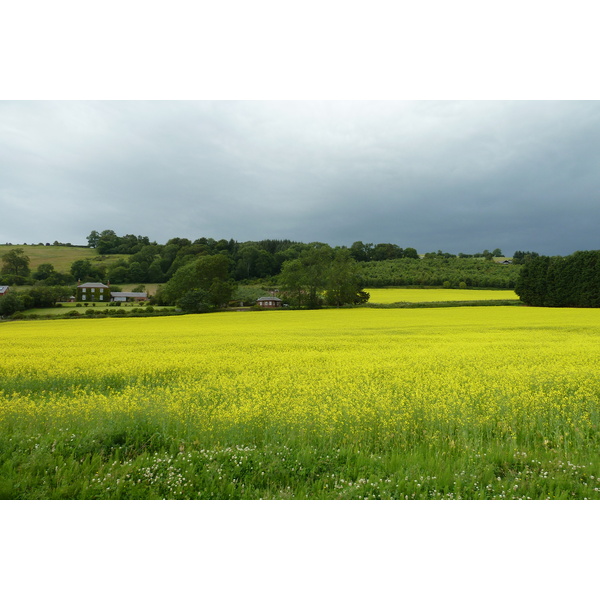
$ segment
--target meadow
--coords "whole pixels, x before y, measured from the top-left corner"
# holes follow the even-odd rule
[[[91,260],[93,263],[98,262],[107,267],[121,259],[128,258],[128,255],[121,254],[117,254],[105,256],[100,256],[95,249],[91,248],[76,246],[33,245],[10,245],[2,244],[0,247],[0,257],[12,250],[21,248],[30,259],[29,266],[32,272],[36,270],[40,264],[48,263],[53,265],[57,272],[69,272],[71,265],[78,260]]]
[[[0,324],[3,358],[0,367],[0,496],[18,499],[259,499],[600,499],[600,459],[598,455],[600,415],[600,320],[595,309],[556,309],[509,306],[378,310],[366,308],[313,311],[236,312],[140,319],[16,322]]]

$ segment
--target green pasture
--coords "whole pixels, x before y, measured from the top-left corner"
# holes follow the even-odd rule
[[[117,254],[104,256],[100,256],[95,249],[91,248],[67,246],[23,245],[0,245],[0,257],[12,250],[21,248],[30,259],[30,267],[31,271],[35,271],[40,264],[48,263],[53,265],[56,271],[61,272],[68,272],[71,266],[75,261],[89,259],[94,263],[99,262],[103,265],[109,266],[121,259],[128,258],[128,255]]]

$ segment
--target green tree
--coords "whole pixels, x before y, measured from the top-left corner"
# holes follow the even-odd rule
[[[325,296],[328,304],[338,306],[346,304],[356,304],[364,302],[368,300],[368,296],[361,295],[362,290],[357,263],[352,257],[350,250],[343,248],[335,251],[335,255],[329,266],[327,276]]]
[[[20,295],[14,292],[10,292],[0,297],[0,316],[9,316],[18,311],[24,310],[25,306],[23,301]]]
[[[72,288],[65,286],[48,286],[37,283],[33,288],[28,291],[28,294],[31,298],[31,306],[37,308],[52,307],[64,298],[69,297],[73,292]]]
[[[56,273],[55,269],[53,265],[49,263],[44,263],[39,265],[37,269],[33,274],[33,278],[40,281],[47,279]]]
[[[208,291],[197,289],[187,291],[181,298],[178,299],[177,304],[183,311],[194,313],[198,313],[207,312],[210,308],[210,303]]]
[[[222,280],[215,278],[208,289],[208,299],[211,306],[218,307],[223,307],[227,305],[232,298],[235,292],[237,286],[232,282]]]
[[[365,262],[371,260],[371,253],[373,248],[373,244],[365,244],[361,241],[356,241],[351,245],[350,250],[351,255],[353,259],[359,262]]]
[[[30,271],[29,266],[30,260],[22,248],[16,248],[11,250],[1,257],[4,264],[2,269],[2,273],[23,277],[28,275]]]
[[[539,256],[525,263],[521,268],[515,288],[515,292],[524,303],[535,306],[545,306],[548,286],[548,271],[551,259],[547,256]]]
[[[180,267],[170,280],[160,289],[160,299],[162,303],[171,304],[176,304],[188,293],[194,291],[204,291],[208,296],[208,301],[215,307],[228,302],[231,298],[234,286],[229,287],[229,298],[225,292],[225,287],[220,284],[229,282],[230,259],[221,253],[216,255],[202,256]]]
[[[325,244],[313,243],[294,260],[284,263],[279,277],[280,285],[294,297],[298,304],[314,308],[322,305],[321,294],[326,288],[329,275],[329,266],[333,258],[333,249]]]
[[[88,242],[88,246],[91,248],[96,248],[100,239],[100,235],[97,231],[93,230],[87,238],[86,238]]]
[[[112,254],[117,253],[116,249],[119,244],[119,238],[116,233],[112,230],[103,230],[99,235],[95,241],[99,254]]]
[[[105,267],[102,266],[98,267],[94,266],[89,259],[79,259],[81,260],[74,261],[71,266],[70,271],[74,278],[80,280],[96,280],[101,281],[105,275]]]

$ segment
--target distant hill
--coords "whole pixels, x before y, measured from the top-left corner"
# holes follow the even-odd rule
[[[49,263],[53,265],[56,271],[63,272],[69,272],[71,266],[75,261],[88,259],[94,262],[101,262],[101,264],[108,266],[127,256],[122,254],[114,254],[107,256],[100,256],[95,249],[86,247],[49,245],[12,245],[2,244],[0,247],[0,257],[11,250],[21,248],[30,259],[30,268],[33,273],[40,264]]]

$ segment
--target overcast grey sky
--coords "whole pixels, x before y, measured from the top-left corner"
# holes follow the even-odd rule
[[[476,252],[499,247],[508,255],[519,249],[549,254],[568,254],[578,249],[600,249],[600,102],[562,101],[470,102],[440,101],[298,101],[4,101],[0,103],[0,243],[70,242],[84,245],[91,230],[114,229],[120,236],[130,232],[163,243],[173,237],[255,240],[269,238],[346,245],[358,240],[375,243],[388,242],[425,251]]]

